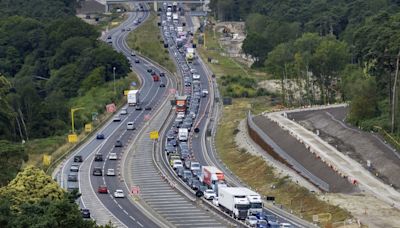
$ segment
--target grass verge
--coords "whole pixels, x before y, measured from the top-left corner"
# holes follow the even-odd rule
[[[127,40],[128,46],[143,55],[153,60],[161,65],[165,67],[171,72],[177,72],[176,67],[173,61],[169,55],[168,49],[164,48],[163,44],[161,43],[162,39],[159,28],[157,25],[157,18],[155,14],[151,12],[149,19],[144,22],[139,28],[129,34]]]
[[[113,114],[105,112],[105,104],[115,101],[117,106],[121,106],[124,102],[124,96],[116,96],[113,91],[113,83],[112,81],[88,91],[83,95],[75,98],[70,101],[71,107],[82,107],[86,108],[75,113],[76,120],[75,125],[78,135],[78,141],[83,140],[89,133],[84,132],[83,129],[84,124],[91,122],[92,112],[98,112],[97,120],[92,123],[94,128],[97,128],[106,119]],[[69,151],[76,144],[67,142],[67,134],[64,135],[54,136],[46,138],[32,140],[27,142],[26,146],[29,157],[27,164],[30,164],[45,169],[47,168],[42,161],[44,155],[51,155],[53,161],[60,157]],[[127,77],[116,81],[116,91],[122,91],[128,87],[133,80],[140,87],[138,78],[134,73],[130,73]]]
[[[293,211],[293,213],[302,217],[311,222],[313,214],[329,213],[333,216],[331,222],[342,221],[352,216],[347,211],[320,200],[306,189],[301,187],[285,178],[279,178],[274,174],[274,170],[259,156],[255,156],[237,147],[234,139],[237,132],[237,127],[240,121],[245,118],[247,110],[251,110],[255,115],[272,107],[270,103],[270,97],[264,96],[263,97],[245,98],[239,98],[233,99],[233,104],[229,106],[224,107],[221,121],[218,127],[216,138],[216,147],[220,157],[233,173],[250,186],[264,196],[270,195],[276,196],[276,202],[286,208]],[[248,68],[230,58],[219,54],[223,51],[218,43],[218,34],[214,35],[213,29],[208,28],[206,31],[206,41],[207,48],[201,47],[198,48],[200,55],[218,78],[225,75],[239,75],[251,77],[258,81],[268,79],[267,75]],[[212,64],[206,60],[210,57],[218,60],[218,64]],[[273,184],[276,188],[270,188]]]

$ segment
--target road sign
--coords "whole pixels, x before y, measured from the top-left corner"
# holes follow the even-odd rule
[[[159,134],[158,131],[154,131],[150,132],[150,139],[153,139],[154,140],[159,138]]]
[[[106,107],[107,112],[112,113],[116,111],[116,107],[114,103],[110,103],[112,104],[107,104]]]
[[[45,166],[49,166],[51,162],[52,156],[50,155],[43,155],[43,163]]]
[[[92,121],[96,121],[97,120],[98,112],[92,112]]]
[[[85,125],[85,132],[91,132],[92,130],[92,124],[90,123],[86,124]]]
[[[135,195],[139,195],[140,193],[140,187],[138,186],[132,186],[131,191],[132,194]]]
[[[68,142],[73,143],[77,142],[78,140],[78,138],[76,134],[72,134],[68,135]]]
[[[131,90],[124,90],[124,96],[127,96],[129,91]]]

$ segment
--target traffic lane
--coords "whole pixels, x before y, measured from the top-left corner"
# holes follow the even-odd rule
[[[104,156],[106,160],[103,164],[102,170],[103,169],[104,170],[103,174],[106,175],[106,170],[109,168],[113,168],[117,173],[117,166],[116,166],[118,163],[114,161],[110,161],[108,160],[108,156]],[[104,184],[104,180],[91,176],[92,187],[99,186],[99,185]],[[106,155],[110,153],[111,151],[113,152],[116,150],[113,148],[113,144],[107,146],[103,148],[101,153]],[[107,183],[106,182],[107,186],[111,186],[111,189],[114,190],[121,187],[120,185],[115,182],[114,184]],[[123,142],[125,141],[124,137],[130,133],[126,134],[127,131],[125,130],[126,128],[127,127],[123,126],[124,130],[123,131],[123,136],[121,136]],[[140,111],[140,115],[137,117],[142,120],[146,112],[144,111]],[[94,163],[97,167],[99,164],[95,164],[93,161],[92,165],[91,170],[93,170],[93,165]],[[108,208],[108,203],[111,203],[109,202],[103,202]],[[108,168],[105,168],[105,164],[107,164],[107,163],[111,165],[106,167]],[[162,91],[158,89],[160,94],[162,94]],[[148,98],[143,100],[147,101],[147,99],[151,99],[149,96]],[[120,151],[116,153],[120,156]],[[124,209],[128,211],[128,208]],[[125,145],[126,147],[126,142]]]
[[[100,144],[104,143],[104,140],[107,140],[110,136],[119,126],[119,122],[113,122],[111,119],[105,126],[98,131],[99,133],[103,133],[105,137],[105,139],[101,140],[96,138],[97,134],[96,134],[90,138],[88,143],[83,145],[82,147],[78,149],[78,152],[73,154],[65,163],[65,164],[62,168],[61,175],[62,175],[65,186],[67,186],[68,180],[68,174],[71,174],[70,169],[71,165],[76,163],[80,165],[80,163],[78,163],[74,162],[74,156],[79,155],[84,159],[90,155],[91,153],[95,152],[96,148],[98,148]],[[128,111],[128,115],[124,116],[120,116],[123,123],[126,119],[131,118],[135,118],[137,113],[133,113]],[[118,114],[115,115],[119,115],[119,112]]]

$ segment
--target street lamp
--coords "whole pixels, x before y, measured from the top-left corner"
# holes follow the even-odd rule
[[[74,125],[74,112],[85,108],[81,107],[78,107],[80,108],[71,108],[71,120],[72,130],[72,134],[76,133],[75,132]]]
[[[113,67],[113,82],[114,92],[114,96],[116,93],[115,80],[115,75],[116,67]]]

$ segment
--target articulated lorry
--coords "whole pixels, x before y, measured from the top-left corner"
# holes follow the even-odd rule
[[[250,189],[243,187],[242,186],[242,190],[246,195],[248,200],[249,200],[250,205],[249,212],[248,210],[249,215],[255,215],[259,213],[262,213],[263,209],[263,204],[261,195],[255,192]]]
[[[129,92],[128,90],[127,99],[128,105],[138,105],[139,103],[139,94],[140,96],[139,90],[130,90]]]
[[[224,187],[219,189],[218,200],[218,204],[222,211],[229,214],[230,215],[236,219],[240,219],[245,220],[248,215],[248,210],[250,207],[250,203],[248,199],[245,191],[243,191],[243,188],[239,187]]]
[[[201,173],[199,178],[201,182],[202,182],[206,185],[211,188],[218,194],[218,189],[223,187],[227,187],[226,183],[225,182],[224,174],[222,171],[217,168],[213,166],[202,166]]]

